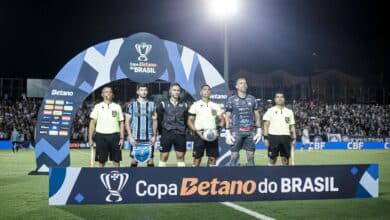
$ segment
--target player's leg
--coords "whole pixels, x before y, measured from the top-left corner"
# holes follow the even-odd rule
[[[12,149],[13,153],[15,153],[15,149],[16,143],[14,140],[12,143]]]
[[[138,166],[138,162],[134,159],[133,150],[134,150],[134,146],[132,144],[130,147],[130,166],[132,167],[136,167]]]
[[[287,136],[281,136],[281,143],[280,154],[283,166],[284,165],[289,165],[290,154],[291,150],[291,141],[290,137],[286,135]]]
[[[247,162],[247,166],[254,166],[255,164],[254,160],[255,148],[256,148],[255,144],[253,140],[254,136],[253,134],[249,134],[251,135],[246,135],[244,139],[243,140],[243,148],[246,152]]]
[[[160,139],[160,147],[161,145],[160,154],[160,158],[158,166],[161,167],[166,167],[166,163],[168,159],[169,155],[170,150],[171,152],[171,147],[173,143],[171,135],[168,132],[164,131],[163,132]]]
[[[193,166],[198,167],[199,167],[203,156],[204,156],[205,146],[205,141],[204,141],[199,137],[195,134],[194,136],[193,159]]]
[[[149,160],[147,162],[147,166],[150,167],[154,167],[154,146],[155,145],[151,146],[151,156]]]
[[[270,166],[274,166],[276,164],[278,155],[279,155],[279,150],[278,141],[276,137],[272,135],[268,135],[269,139],[268,137],[269,142],[268,153],[269,161],[268,165]]]
[[[230,151],[231,151],[230,166],[236,166],[238,165],[239,157],[239,152],[242,148],[243,142],[243,138],[245,138],[241,135],[235,135],[235,141],[233,145],[231,146]]]
[[[96,134],[95,137],[96,146],[95,161],[99,162],[99,166],[102,167],[104,167],[106,162],[108,158],[108,146],[105,140],[105,135],[101,134]]]
[[[218,139],[212,142],[207,142],[206,145],[206,154],[208,158],[208,162],[209,166],[216,166],[216,161],[219,155],[218,140]]]
[[[106,137],[110,139],[109,142],[110,142],[109,151],[110,156],[109,154],[110,159],[112,162],[114,167],[120,167],[120,161],[122,160],[122,156],[120,147],[118,144],[120,140],[120,138],[119,134],[113,134],[108,137]]]
[[[184,161],[186,150],[186,136],[184,135],[176,135],[175,144],[175,149],[177,162],[177,166],[180,167],[184,167],[186,166]]]

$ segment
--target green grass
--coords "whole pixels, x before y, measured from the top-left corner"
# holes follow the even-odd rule
[[[148,220],[155,219],[181,219],[185,220],[196,219],[253,219],[249,216],[217,203],[193,203],[171,204],[146,204],[65,206],[58,207],[48,206],[48,176],[28,176],[28,172],[35,169],[34,152],[27,150],[14,154],[10,151],[0,151],[1,170],[0,175],[0,219],[136,219]],[[237,204],[277,219],[390,219],[390,197],[390,151],[376,150],[368,150],[366,151],[296,151],[296,158],[297,164],[340,164],[363,163],[379,163],[380,169],[380,196],[376,199],[315,200],[295,201],[236,202]],[[71,150],[71,162],[74,167],[89,166],[89,150]],[[266,165],[265,151],[256,151],[256,165]],[[124,161],[121,166],[129,165],[128,151],[124,151]],[[186,163],[192,162],[191,152],[187,152]],[[169,161],[170,166],[176,165],[173,153]],[[154,157],[159,158],[158,151]],[[245,159],[244,153],[241,158]],[[156,164],[158,160],[154,159]]]

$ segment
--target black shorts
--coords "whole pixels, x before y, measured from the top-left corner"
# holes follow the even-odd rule
[[[274,159],[279,156],[283,157],[290,158],[291,144],[291,137],[288,135],[268,135],[268,138],[270,145],[268,148],[268,156],[269,158]]]
[[[110,161],[118,162],[122,160],[122,156],[120,146],[118,145],[120,140],[120,136],[119,133],[110,134],[106,134],[96,133],[95,137],[96,147],[95,161],[100,161],[98,162],[103,163],[107,162],[109,156]]]
[[[206,156],[211,157],[217,158],[219,156],[218,139],[218,137],[215,141],[211,142],[206,141],[202,139],[196,134],[194,134],[194,138],[193,155],[194,158],[200,158],[204,156],[204,151],[206,151]]]
[[[163,130],[161,135],[160,142],[161,147],[160,152],[170,152],[172,147],[173,144],[176,152],[186,152],[186,135],[184,134],[178,134],[173,131],[171,131]]]
[[[130,158],[134,158],[133,153],[133,147],[130,143]],[[154,147],[155,149],[154,144],[151,148],[151,157],[149,158],[154,158]],[[150,141],[140,141],[136,140],[137,143],[147,143]]]

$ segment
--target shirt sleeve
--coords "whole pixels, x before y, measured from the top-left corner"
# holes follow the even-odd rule
[[[270,111],[268,109],[265,114],[263,116],[263,120],[266,121],[270,121],[271,119]]]
[[[90,114],[90,118],[91,118],[96,120],[98,118],[98,114],[96,105],[95,105],[91,113]]]
[[[229,97],[227,100],[226,104],[225,105],[226,112],[232,112],[233,108],[232,99],[232,97]]]
[[[216,104],[216,108],[217,116],[221,116],[223,113],[223,111],[220,105],[218,104]]]
[[[253,110],[256,111],[259,109],[258,101],[257,103],[255,96],[253,99]]]
[[[291,110],[290,123],[290,125],[295,125],[295,121],[294,114]]]
[[[188,111],[188,114],[191,115],[196,115],[196,103],[193,103],[190,107]]]
[[[156,111],[159,116],[163,114],[164,112],[164,105],[162,100],[157,106]]]
[[[126,116],[130,117],[131,116],[133,112],[132,113],[133,109],[132,106],[132,102],[130,102],[127,106],[125,113]]]
[[[119,106],[118,111],[118,117],[119,121],[123,121],[124,119],[123,112],[121,107],[119,104],[118,108]]]

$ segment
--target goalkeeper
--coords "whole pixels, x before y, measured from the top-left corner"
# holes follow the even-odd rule
[[[239,155],[239,151],[243,148],[246,152],[248,166],[255,166],[254,159],[255,146],[261,139],[261,121],[260,114],[258,110],[258,105],[255,98],[247,93],[248,86],[245,78],[239,78],[236,82],[236,94],[228,98],[225,108],[226,110],[225,116],[226,124],[226,135],[225,139],[227,144],[231,146],[231,155],[230,166],[234,166],[238,165]]]

